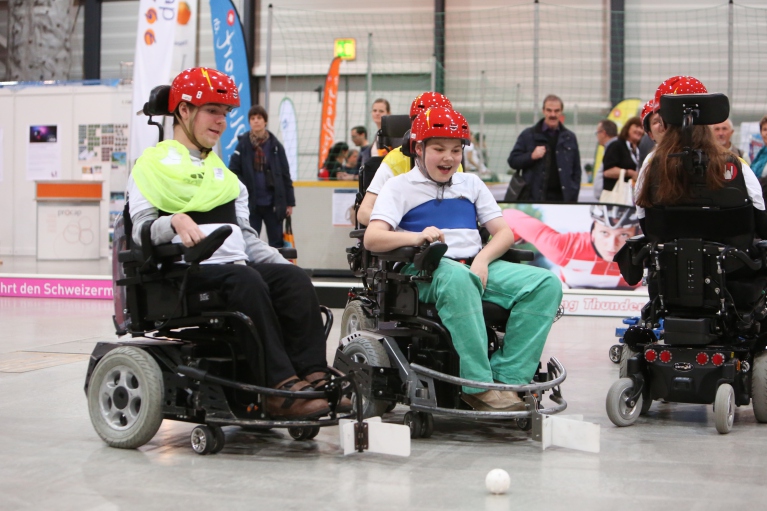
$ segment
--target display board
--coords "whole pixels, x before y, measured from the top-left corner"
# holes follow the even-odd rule
[[[98,259],[100,255],[100,238],[99,234],[100,214],[100,206],[98,202],[38,202],[37,209],[38,220],[37,235],[37,259],[42,260],[71,260]]]

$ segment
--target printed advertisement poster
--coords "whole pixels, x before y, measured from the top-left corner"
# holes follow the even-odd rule
[[[617,264],[612,261],[614,256],[630,237],[641,233],[635,207],[604,204],[501,204],[504,219],[512,230],[517,241],[515,248],[533,250],[537,256],[531,264],[550,269],[559,276],[566,288],[575,289],[631,290],[639,289],[646,294],[646,289],[639,286],[629,286],[622,278]]]
[[[61,145],[58,140],[57,125],[29,125],[27,152],[27,160],[26,179],[29,181],[59,179],[61,174]]]
[[[80,168],[80,173],[83,180],[103,180],[104,170],[110,170],[111,182],[122,181],[120,189],[124,189],[127,178],[127,158],[128,124],[83,124],[78,126],[78,160],[76,168]]]

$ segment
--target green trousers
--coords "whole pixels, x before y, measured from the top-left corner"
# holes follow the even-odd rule
[[[544,345],[562,298],[561,282],[552,271],[524,264],[517,264],[496,260],[489,265],[487,286],[483,289],[480,278],[471,272],[469,266],[444,257],[434,272],[432,282],[418,282],[419,300],[435,304],[441,320],[451,335],[454,346],[460,358],[460,376],[465,379],[490,383],[496,381],[508,384],[527,384],[532,380],[538,365]],[[482,311],[483,300],[511,310],[507,323],[503,349],[496,351],[488,361],[488,341]],[[410,274],[418,273],[412,265],[408,265],[403,272]],[[464,387],[463,392],[480,393],[482,389]]]

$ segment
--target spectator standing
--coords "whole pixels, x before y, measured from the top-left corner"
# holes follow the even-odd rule
[[[532,200],[538,202],[544,201],[555,202],[576,202],[580,191],[581,177],[580,155],[576,135],[562,124],[561,119],[564,106],[562,100],[554,95],[548,95],[543,102],[543,118],[533,126],[522,131],[508,159],[510,167],[522,171],[522,177],[530,189]]]
[[[741,159],[744,158],[744,152],[730,141],[734,132],[734,128],[731,120],[727,119],[722,123],[711,125],[711,129],[718,144],[730,151]]]
[[[639,152],[638,145],[641,140],[644,133],[641,121],[639,117],[631,117],[624,125],[620,132],[618,143],[611,144],[609,148],[605,150],[605,154],[603,159],[604,173],[604,183],[603,190],[612,190],[620,175],[621,169],[625,169],[625,175],[624,179],[628,182],[631,179],[636,180],[638,173]]]
[[[759,125],[760,127],[760,133],[764,143],[764,145],[755,156],[751,165],[751,168],[757,177],[761,180],[767,176],[764,172],[765,166],[767,163],[767,116],[764,116],[760,121]]]
[[[595,174],[593,185],[594,198],[598,201],[602,193],[604,182],[604,155],[610,145],[618,139],[618,134],[617,125],[608,118],[599,122],[595,133],[596,135],[598,144],[604,147],[603,156],[603,160],[600,165]]]
[[[250,130],[239,137],[237,147],[230,158],[229,167],[246,187],[249,195],[250,224],[260,236],[262,221],[266,228],[269,245],[276,248],[283,248],[283,221],[290,216],[295,205],[295,196],[288,161],[284,147],[267,128],[268,114],[262,105],[254,105],[248,112]]]
[[[373,157],[379,156],[379,149],[377,145],[377,134],[381,127],[381,118],[386,115],[391,115],[391,109],[390,104],[387,99],[379,98],[373,102],[371,113],[372,118],[376,126],[376,133],[373,138],[373,141],[370,147],[370,156]]]
[[[371,155],[370,151],[371,149],[367,137],[367,129],[363,126],[357,126],[351,129],[351,139],[354,145],[359,146],[359,159],[358,163],[360,167],[365,164],[370,159]]]

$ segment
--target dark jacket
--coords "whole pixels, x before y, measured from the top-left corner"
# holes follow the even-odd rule
[[[603,168],[606,170],[616,167],[624,169],[638,170],[637,164],[634,160],[625,140],[619,138],[605,150],[603,158]],[[612,178],[604,177],[604,181],[603,190],[613,190],[618,178]],[[629,181],[630,177],[626,174],[623,180]]]
[[[552,156],[551,151],[547,150],[546,155],[538,160],[533,160],[531,156],[535,148],[540,145],[549,146],[548,137],[542,130],[543,120],[521,132],[507,161],[512,169],[522,170],[522,176],[529,188],[533,201],[544,201],[546,194],[546,170]],[[556,160],[564,201],[569,202],[577,202],[581,181],[581,169],[580,158],[577,140],[575,134],[560,124],[560,131],[556,147]]]
[[[284,147],[270,131],[269,138],[265,145],[265,155],[267,159],[266,182],[272,193],[274,200],[273,204],[277,215],[280,221],[284,220],[288,206],[295,206],[295,197],[286,154]],[[238,144],[230,159],[229,169],[236,174],[248,190],[249,198],[249,205],[251,212],[255,210],[256,186],[254,163],[255,152],[250,140],[249,131],[238,137]]]

